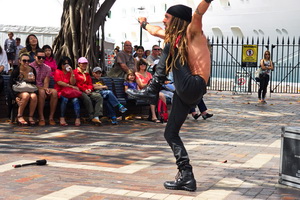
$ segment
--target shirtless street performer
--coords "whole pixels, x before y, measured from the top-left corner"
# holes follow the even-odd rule
[[[165,26],[165,30],[159,27],[148,24],[145,18],[140,18],[141,26],[151,34],[164,39],[165,43],[161,58],[157,67],[151,83],[148,87],[142,90],[127,90],[127,94],[138,99],[147,99],[151,101],[157,97],[162,85],[166,79],[166,75],[169,71],[173,72],[176,91],[174,94],[171,112],[165,129],[164,136],[173,151],[179,171],[174,181],[166,181],[163,186],[168,189],[194,191],[197,189],[195,180],[188,155],[183,143],[179,135],[179,131],[187,116],[190,109],[199,103],[206,91],[206,86],[210,73],[210,53],[207,44],[207,40],[202,30],[202,17],[208,8],[212,0],[204,0],[198,5],[194,14],[192,16],[192,9],[183,5],[176,5],[169,8],[166,13],[163,22]]]

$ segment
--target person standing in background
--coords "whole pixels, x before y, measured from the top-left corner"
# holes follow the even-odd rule
[[[19,64],[19,54],[20,50],[24,48],[25,47],[20,44],[21,43],[21,39],[18,37],[15,39],[16,43],[16,54],[15,59],[13,63],[13,68],[17,67]]]
[[[6,53],[4,51],[1,46],[0,44],[0,93],[1,93],[4,87],[4,81],[2,75],[3,74],[7,73],[9,69],[9,66]]]
[[[260,62],[261,72],[259,76],[259,86],[258,95],[259,103],[266,104],[265,98],[267,91],[267,87],[269,82],[271,70],[272,72],[274,69],[273,63],[271,59],[270,58],[270,51],[268,50],[264,52],[264,57]]]
[[[10,66],[11,69],[13,65],[13,63],[14,59],[15,61],[16,51],[16,42],[13,38],[14,35],[13,32],[9,32],[8,34],[8,38],[6,39],[4,44],[4,48],[7,54],[8,62]]]

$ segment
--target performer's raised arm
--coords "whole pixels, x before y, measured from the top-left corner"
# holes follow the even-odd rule
[[[152,25],[147,22],[147,18],[143,17],[139,17],[138,20],[142,28],[149,32],[152,35],[160,38],[163,39],[165,38],[165,30],[160,27],[161,26]]]
[[[197,33],[203,34],[202,27],[202,18],[205,12],[206,12],[210,5],[210,2],[213,0],[202,0],[198,6],[197,7],[192,17],[192,20],[189,26],[189,30],[191,34],[199,34]]]

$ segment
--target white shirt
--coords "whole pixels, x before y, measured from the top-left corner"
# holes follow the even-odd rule
[[[0,53],[0,66],[4,66],[4,70],[3,71],[7,73],[10,68],[8,61],[6,52],[4,51],[3,50],[1,55]]]

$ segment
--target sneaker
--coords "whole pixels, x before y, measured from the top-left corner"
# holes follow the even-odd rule
[[[111,122],[113,125],[117,125],[118,123],[116,117],[112,117],[111,120]]]
[[[119,111],[122,113],[125,113],[127,110],[127,108],[122,105],[122,106],[119,107]]]
[[[208,118],[212,117],[214,115],[212,114],[207,113],[206,115],[202,115],[202,118],[205,120]]]

